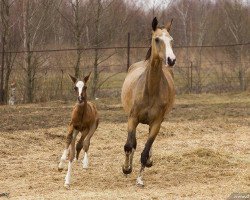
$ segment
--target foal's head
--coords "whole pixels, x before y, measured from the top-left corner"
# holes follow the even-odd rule
[[[87,91],[86,93],[87,88],[86,84],[89,79],[89,77],[91,73],[88,73],[90,74],[84,77],[83,81],[79,80],[73,76],[69,74],[69,76],[74,84],[74,89],[77,94],[78,94],[78,98],[77,99],[79,103],[85,102],[83,101],[86,100],[87,96]]]
[[[158,21],[156,17],[155,17],[152,22],[152,46],[154,46],[156,51],[155,53],[157,53],[160,58],[160,59],[164,60],[165,64],[171,66],[171,67],[174,66],[176,59],[176,57],[174,53],[173,52],[172,46],[173,44],[173,38],[169,34],[172,24],[173,19],[172,21],[163,26],[158,26]]]

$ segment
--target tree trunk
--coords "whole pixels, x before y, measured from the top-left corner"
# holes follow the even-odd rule
[[[94,66],[94,72],[92,86],[91,97],[95,99],[96,97],[97,90],[98,78],[99,80],[98,71],[98,67],[99,51],[97,48],[99,47],[99,38],[100,20],[101,4],[101,0],[98,0],[97,13],[96,13],[95,30],[95,45],[96,49],[95,49]]]
[[[77,55],[75,67],[75,77],[79,77],[80,62],[81,56],[81,49],[80,51],[81,45],[81,31],[79,21],[79,0],[76,0],[74,5],[72,2],[72,6],[74,7],[75,5],[75,8],[73,8],[75,17],[75,36],[77,51]]]
[[[24,64],[26,72],[26,93],[27,97],[25,98],[28,103],[34,102],[33,101],[33,96],[34,80],[32,77],[32,67],[31,62],[32,52],[30,52],[31,49],[30,44],[31,46],[30,34],[29,19],[29,15],[30,9],[29,0],[24,0],[23,3],[23,18],[24,24],[23,28],[24,40],[24,50],[26,51],[24,55]]]

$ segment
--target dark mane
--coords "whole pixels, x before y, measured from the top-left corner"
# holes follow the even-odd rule
[[[149,60],[151,56],[151,45],[147,52],[145,59],[145,60]]]

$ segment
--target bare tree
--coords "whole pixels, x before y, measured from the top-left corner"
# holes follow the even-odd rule
[[[226,32],[229,33],[228,37],[233,39],[232,40],[236,43],[242,43],[246,42],[246,35],[249,34],[250,29],[249,25],[250,21],[249,19],[250,15],[248,10],[243,6],[243,2],[239,0],[231,1],[232,0],[227,1],[223,0],[223,5],[225,14],[226,28]],[[242,46],[236,47],[233,52],[233,57],[235,58],[238,68],[236,67],[238,71],[238,78],[240,86],[240,88],[242,91],[246,89],[245,78],[246,68],[242,58],[244,49],[244,48],[243,44]]]
[[[9,85],[9,81],[12,69],[16,54],[12,54],[8,52],[15,48],[13,43],[11,40],[11,27],[14,25],[15,21],[11,23],[10,16],[10,9],[14,2],[14,0],[10,1],[11,0],[2,0],[1,3],[1,11],[2,33],[2,61],[1,82],[1,87],[0,87],[4,94],[2,98],[3,102],[7,103],[8,99]]]

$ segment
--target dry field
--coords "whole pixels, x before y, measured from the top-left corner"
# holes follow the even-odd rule
[[[161,130],[153,146],[154,167],[145,170],[145,188],[136,187],[135,180],[140,167],[139,158],[147,137],[148,126],[140,125],[137,130],[138,146],[135,156],[133,173],[127,177],[122,176],[121,168],[124,159],[123,148],[126,138],[126,117],[118,100],[103,99],[96,101],[101,117],[100,125],[92,139],[89,154],[90,167],[87,171],[82,169],[81,163],[74,163],[71,189],[67,190],[63,187],[66,171],[58,172],[57,167],[64,145],[64,139],[73,102],[55,102],[40,104],[9,106],[0,106],[0,113],[0,199],[126,199],[199,199],[204,200],[211,199],[215,200],[228,198],[232,192],[250,192],[250,176],[249,172],[250,156],[250,93],[242,94],[226,94],[218,96],[209,94],[199,95],[186,95],[177,97],[175,108],[162,124]]]

